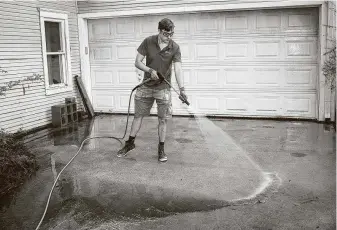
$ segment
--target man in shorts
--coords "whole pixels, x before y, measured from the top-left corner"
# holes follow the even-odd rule
[[[170,19],[164,18],[158,24],[158,34],[146,37],[137,49],[138,53],[135,62],[135,66],[140,70],[144,71],[144,75],[143,82],[151,77],[151,81],[138,88],[135,95],[135,113],[133,122],[131,128],[129,139],[125,142],[125,146],[119,150],[117,156],[119,157],[126,156],[127,153],[135,148],[134,142],[137,134],[141,127],[143,118],[150,115],[150,111],[155,100],[156,100],[158,111],[158,133],[159,137],[158,152],[158,160],[161,162],[167,162],[167,155],[165,154],[164,147],[166,132],[167,119],[172,117],[172,107],[170,86],[164,81],[160,81],[158,77],[159,73],[169,82],[171,83],[171,71],[173,63],[177,83],[179,87],[181,96],[187,99],[181,78],[182,74],[181,61],[181,54],[179,45],[171,39],[174,33],[174,24]],[[146,66],[142,61],[146,56]]]

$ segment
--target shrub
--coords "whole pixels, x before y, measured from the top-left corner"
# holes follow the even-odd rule
[[[38,170],[37,162],[34,155],[30,152],[29,148],[25,145],[22,138],[23,134],[21,130],[13,134],[7,133],[0,129],[0,185],[0,197],[10,193],[19,187]]]

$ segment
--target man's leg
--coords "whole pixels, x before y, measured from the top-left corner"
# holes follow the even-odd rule
[[[135,147],[134,142],[138,132],[140,130],[143,118],[143,116],[139,116],[141,117],[134,117],[134,119],[131,126],[131,129],[128,141],[126,141],[126,145],[130,144],[131,149],[127,150],[127,152],[132,150]],[[121,150],[120,150],[119,154],[120,156],[121,152],[125,152],[124,154],[124,156],[126,152]],[[123,147],[126,148],[128,147]]]
[[[135,144],[134,143],[136,136],[140,129],[142,123],[143,117],[149,115],[154,101],[154,98],[152,98],[152,92],[148,89],[141,89],[139,88],[136,93],[135,98],[135,112],[134,119],[132,123],[131,128],[129,139],[125,142],[125,146],[121,149],[118,152],[117,156],[120,157],[125,156],[127,153],[135,148]]]
[[[135,117],[132,123],[131,128],[129,139],[125,142],[125,146],[121,149],[118,151],[117,156],[120,157],[124,156],[129,152],[135,148],[135,143],[134,145],[135,138],[141,127],[142,122],[143,118],[143,116],[138,116],[140,117]]]
[[[141,117],[135,117],[132,123],[130,134],[130,136],[135,137],[136,137],[136,136],[139,131],[140,130],[143,118],[143,116],[139,116]]]
[[[158,117],[158,131],[159,141],[161,142],[165,142],[166,132],[167,120],[166,118],[162,118]]]
[[[163,162],[167,161],[167,157],[164,150],[164,145],[166,136],[167,122],[168,118],[172,116],[171,99],[171,95],[170,90],[162,90],[160,93],[159,91],[156,99],[158,107],[158,134],[159,138],[158,153],[158,160],[162,162]]]

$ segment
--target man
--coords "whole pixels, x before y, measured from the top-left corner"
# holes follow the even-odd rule
[[[179,87],[181,96],[187,98],[182,84],[181,75],[181,54],[179,45],[177,44],[171,39],[174,33],[174,24],[170,19],[164,18],[158,24],[158,34],[145,38],[137,50],[138,52],[135,62],[135,66],[144,72],[143,82],[151,77],[151,81],[138,88],[135,95],[135,112],[134,119],[132,124],[129,138],[122,149],[118,151],[117,157],[125,156],[127,153],[135,148],[134,142],[138,132],[140,130],[143,118],[149,115],[155,99],[156,100],[158,111],[158,133],[159,137],[158,152],[158,160],[161,162],[167,162],[167,155],[165,154],[164,147],[166,132],[167,119],[172,116],[171,101],[171,95],[170,86],[164,81],[160,81],[158,75],[160,74],[165,77],[166,80],[171,83],[171,75],[172,63],[174,66],[176,80]],[[146,56],[146,66],[142,61]]]

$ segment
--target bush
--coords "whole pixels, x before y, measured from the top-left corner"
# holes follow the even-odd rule
[[[23,134],[21,130],[13,134],[9,134],[0,129],[0,185],[0,197],[4,195],[8,194],[12,192],[19,187],[38,170],[38,168],[35,157],[30,151],[24,143],[22,139]]]

